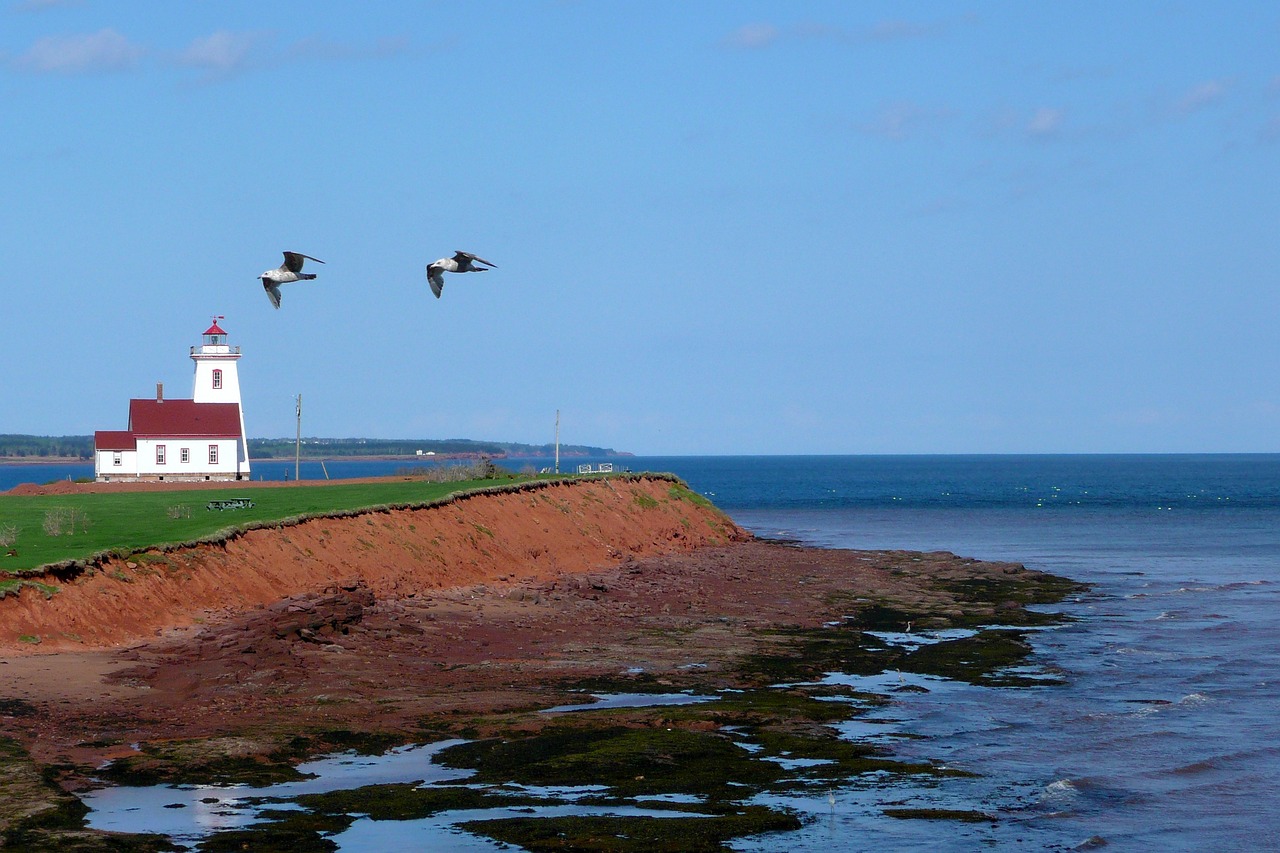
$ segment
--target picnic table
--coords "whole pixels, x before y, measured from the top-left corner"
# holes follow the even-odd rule
[[[216,499],[208,501],[206,506],[207,510],[231,510],[249,508],[254,506],[252,500],[245,498],[237,498],[233,499]]]

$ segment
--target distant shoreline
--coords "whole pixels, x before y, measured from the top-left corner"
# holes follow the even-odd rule
[[[301,461],[320,462],[334,462],[360,460],[381,461],[404,461],[478,459],[552,459],[554,454],[535,454],[516,456],[470,452],[447,453],[396,455],[374,455],[300,456]],[[93,464],[93,458],[73,457],[36,457],[0,456],[0,465],[42,465]],[[267,457],[251,457],[249,462],[284,461],[294,461],[294,456],[271,456]],[[561,458],[597,458],[602,455],[578,452],[561,452]],[[602,454],[606,458],[633,458],[633,453]]]
[[[28,457],[0,456],[0,465],[78,464],[92,464],[94,460],[90,458],[74,457]]]

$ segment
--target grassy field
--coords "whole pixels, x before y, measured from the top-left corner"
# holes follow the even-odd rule
[[[219,488],[173,491],[150,491],[68,495],[30,496],[0,495],[0,595],[18,582],[7,576],[37,567],[87,559],[104,552],[130,553],[152,547],[219,538],[231,530],[311,515],[328,515],[376,507],[430,504],[454,493],[489,487],[511,485],[518,480],[504,478],[442,483],[407,481],[252,489]],[[205,508],[209,500],[250,498],[254,507],[220,511]]]

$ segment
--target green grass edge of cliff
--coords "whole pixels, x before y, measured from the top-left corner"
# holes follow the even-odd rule
[[[627,473],[599,475],[549,475],[500,474],[493,478],[441,483],[405,478],[376,483],[299,484],[275,489],[237,489],[234,484],[210,484],[209,488],[172,490],[107,492],[58,495],[0,495],[0,598],[32,585],[48,596],[57,588],[43,581],[62,572],[77,572],[100,560],[227,541],[249,530],[285,527],[311,520],[437,506],[481,494],[511,492],[594,479],[624,480],[645,478],[671,481],[670,496],[710,508],[711,504],[670,473]],[[252,507],[225,510],[207,509],[211,501],[235,498],[252,500]]]

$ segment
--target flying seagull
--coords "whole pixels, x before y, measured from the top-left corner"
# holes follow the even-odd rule
[[[325,263],[318,259],[299,253],[288,251],[283,252],[284,262],[279,268],[268,270],[259,276],[268,297],[274,307],[278,309],[281,303],[281,294],[278,285],[304,280],[312,280],[316,278],[316,274],[308,274],[300,272],[306,259],[312,260],[318,263]]]
[[[457,251],[452,258],[442,258],[428,265],[426,271],[428,280],[435,297],[440,298],[444,284],[443,277],[444,272],[462,273],[467,272],[484,272],[490,267],[497,266],[469,252]],[[483,267],[474,266],[474,264],[483,264]]]

